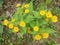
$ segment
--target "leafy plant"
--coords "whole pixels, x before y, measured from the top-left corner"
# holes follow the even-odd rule
[[[42,5],[38,7],[38,10],[35,10],[33,5],[33,1],[31,1],[31,2],[27,4],[23,4],[21,7],[20,4],[17,4],[18,8],[17,6],[17,11],[15,13],[11,18],[12,19],[7,20],[9,19],[4,19],[3,23],[2,21],[2,25],[4,25],[2,27],[1,25],[0,27],[1,31],[0,29],[1,34],[3,31],[3,27],[4,26],[5,26],[8,28],[4,38],[2,35],[3,38],[1,39],[3,40],[2,44],[4,41],[5,45],[9,44],[10,45],[21,45],[19,44],[23,41],[27,41],[27,42],[31,40],[33,41],[31,42],[36,41],[42,41],[43,44],[44,40],[47,40],[47,43],[45,42],[44,45],[45,45],[45,43],[48,44],[48,45],[55,44],[55,42],[53,40],[49,41],[49,40],[51,36],[52,35],[56,34],[56,31],[57,33],[55,26],[54,28],[53,23],[56,23],[58,21],[58,17],[56,15],[52,14],[52,12],[45,7],[47,7],[46,4],[40,4]],[[47,5],[48,4],[47,0],[46,1]],[[49,3],[50,3],[50,2],[49,1]],[[15,42],[14,43],[14,41],[15,41]]]

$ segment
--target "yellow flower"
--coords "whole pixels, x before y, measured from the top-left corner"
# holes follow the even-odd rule
[[[30,27],[28,27],[28,32],[30,35],[31,32]]]
[[[5,24],[3,25],[7,25],[8,24],[8,20],[6,18],[3,23]]]
[[[57,22],[58,20],[57,16],[52,16],[52,22]]]
[[[39,34],[35,36],[35,40],[40,40],[41,38],[41,36]]]
[[[49,34],[47,33],[43,33],[43,38],[47,39],[49,36]]]
[[[52,14],[49,10],[46,14],[47,19],[48,18],[51,18],[52,16]]]
[[[29,11],[28,9],[25,9],[25,12],[26,14],[30,12]]]
[[[23,21],[22,21],[18,24],[22,27],[25,27],[26,23]]]
[[[25,8],[29,8],[29,4],[25,4],[24,6]]]
[[[17,32],[15,33],[19,32],[19,28],[18,27],[14,27],[14,32]]]
[[[9,24],[9,28],[13,28],[13,24],[11,24],[13,23]]]
[[[12,22],[15,22],[15,19],[12,19]]]
[[[42,17],[45,13],[44,9],[43,11],[42,9],[40,12],[40,15],[42,15]]]
[[[19,3],[15,6],[18,7],[22,5]]]
[[[39,27],[37,26],[35,26],[33,27],[34,31],[38,31],[39,29]]]

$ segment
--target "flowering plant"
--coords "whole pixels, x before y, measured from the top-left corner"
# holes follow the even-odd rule
[[[16,33],[19,32],[21,33],[21,35],[27,34],[25,33],[29,33],[32,34],[34,39],[37,40],[39,40],[43,38],[48,38],[49,36],[49,34],[51,34],[55,32],[55,28],[54,30],[50,25],[49,27],[49,22],[51,24],[57,22],[58,20],[57,16],[52,14],[53,13],[49,10],[43,9],[36,11],[34,11],[32,2],[28,3],[30,4],[23,4],[22,7],[20,7],[18,6],[17,11],[13,16],[9,22],[6,18],[3,23],[3,24],[9,27],[11,29],[9,30],[13,30],[11,31]],[[18,5],[20,4],[16,4]]]
[[[28,4],[23,4],[22,6],[19,4],[16,5],[17,9],[16,13],[12,16],[10,20],[4,19],[3,24],[4,25],[8,27],[10,29],[7,29],[11,32],[16,33],[14,34],[19,33],[22,35],[18,35],[23,38],[24,38],[24,35],[27,34],[32,34],[33,39],[38,41],[41,40],[47,39],[51,37],[49,36],[52,35],[56,33],[56,30],[54,26],[53,27],[53,23],[56,23],[58,21],[58,17],[56,15],[52,14],[52,12],[51,11],[46,9],[47,8],[43,8],[43,9],[39,7],[39,9],[38,10],[34,10],[33,3],[31,2]]]

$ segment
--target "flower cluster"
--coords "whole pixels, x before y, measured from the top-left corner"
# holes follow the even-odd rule
[[[29,9],[27,8],[29,8],[29,4],[25,4],[24,7],[26,8],[25,11],[26,14],[29,13]]]
[[[13,23],[9,23],[9,22],[6,18],[3,23],[4,23],[4,25],[8,26],[11,30],[12,28],[14,32],[18,32],[19,30],[19,28],[15,26],[14,25]],[[14,22],[16,20],[13,20],[10,22]]]
[[[43,33],[43,35],[42,36],[38,34],[35,36],[35,40],[40,40],[42,38],[46,39],[50,36],[49,35],[48,33]]]
[[[13,15],[12,20],[8,21],[6,18],[3,22],[3,24],[9,27],[9,30],[10,28],[13,32],[17,32],[16,33],[20,31],[21,34],[23,35],[28,33],[33,35],[33,38],[36,40],[45,39],[49,38],[50,33],[53,33],[50,31],[54,30],[49,27],[49,22],[54,23],[56,23],[58,21],[58,17],[57,16],[52,14],[52,12],[48,10],[48,11],[43,10],[37,11],[34,10],[33,7],[30,7],[34,5],[32,3],[28,4],[24,4],[21,8],[20,6],[22,5],[18,4],[16,5],[17,9],[17,10],[16,14]],[[19,13],[17,16],[18,11]],[[22,9],[22,7],[23,7],[23,8]]]
[[[43,11],[42,9],[40,12],[40,15],[45,15],[46,17],[46,21],[48,21],[48,19],[51,19],[52,22],[57,22],[58,21],[58,17],[57,16],[52,14],[51,11],[49,11],[45,13],[44,9]]]

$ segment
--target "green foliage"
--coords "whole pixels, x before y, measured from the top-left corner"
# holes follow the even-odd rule
[[[46,19],[45,15],[43,16],[41,16],[40,11],[40,10],[44,10],[47,11],[46,6],[47,5],[43,4],[38,8],[40,8],[39,11],[35,11],[33,7],[33,3],[32,0],[29,4],[29,9],[28,7],[29,13],[27,14],[26,15],[24,11],[25,11],[24,5],[26,4],[21,5],[23,6],[22,7],[18,7],[17,10],[17,11],[13,16],[12,18],[16,19],[16,22],[14,22],[14,26],[18,26],[20,21],[25,21],[26,24],[25,27],[20,27],[20,32],[22,36],[27,33],[28,26],[29,27],[31,27],[32,34],[31,32],[32,35],[41,34],[46,33],[44,32],[51,34],[57,32],[53,29],[52,29],[48,26],[48,22],[45,21],[45,17]],[[35,25],[39,26],[40,30],[37,32],[33,31],[33,29]],[[42,5],[43,5],[43,6],[42,7]],[[49,22],[50,22],[50,21],[49,20]],[[52,22],[51,21],[51,23],[52,23]],[[51,24],[51,26],[52,26],[52,25]],[[40,29],[40,27],[41,27],[41,28]]]
[[[3,27],[4,26],[0,25],[0,34],[4,33],[3,32]]]
[[[0,0],[0,7],[2,7],[2,4],[3,0]]]
[[[52,8],[52,10],[53,14],[58,15],[60,15],[60,8],[56,7],[54,8]]]
[[[46,0],[46,3],[47,5],[51,3],[53,1],[51,0]]]
[[[49,18],[49,21],[44,20],[46,19],[46,13],[47,13],[47,11],[51,11],[47,9],[47,5],[50,4],[52,0],[46,0],[46,4],[45,3],[41,3],[39,7],[37,7],[37,10],[34,9],[33,0],[30,3],[27,4],[30,6],[27,8],[24,7],[25,6],[25,4],[22,4],[22,6],[17,8],[17,10],[15,13],[11,18],[10,20],[8,20],[8,25],[6,25],[8,29],[7,33],[5,35],[3,38],[1,37],[0,40],[2,40],[4,43],[6,42],[6,44],[13,45],[16,43],[16,45],[20,45],[20,43],[24,40],[25,40],[24,36],[27,34],[32,34],[32,38],[31,39],[33,38],[34,40],[32,40],[33,41],[35,40],[34,38],[35,38],[35,35],[38,35],[38,34],[41,35],[41,37],[42,37],[40,41],[42,40],[44,42],[44,38],[43,38],[43,35],[44,33],[48,33],[49,34],[49,37],[46,40],[48,40],[47,42],[44,43],[44,45],[46,44],[46,45],[51,45],[51,44],[54,45],[57,44],[53,40],[48,40],[49,37],[52,37],[50,35],[54,35],[57,31],[56,31],[56,28],[54,28],[52,24],[54,23],[52,22],[52,18]],[[16,26],[19,28],[19,31],[18,32],[14,32],[14,28]],[[3,31],[3,26],[2,25],[0,25],[0,33],[2,34]],[[14,27],[12,29],[9,28],[9,24],[11,24],[12,23]],[[42,15],[40,13],[41,10],[44,10],[45,14],[44,15]],[[36,30],[34,30],[34,26],[38,26],[39,29],[38,29],[38,31],[36,31],[37,29]],[[24,21],[24,23],[22,25],[24,25],[25,22],[25,26],[23,27],[20,24],[21,21]],[[28,33],[28,28],[30,28],[30,31],[32,32]],[[25,11],[27,9],[29,10],[29,12],[27,11],[26,12],[28,12],[28,13],[25,13]],[[15,22],[12,22],[12,19],[15,19]],[[48,24],[51,23],[51,25]],[[53,12],[54,14],[56,13]],[[2,19],[2,17],[0,19]],[[2,23],[3,24],[4,22]],[[27,39],[28,39],[28,36]],[[16,30],[18,30],[16,29]],[[20,33],[18,34],[18,33]],[[11,27],[11,26],[10,26]],[[52,27],[51,26],[52,26]],[[11,37],[10,37],[11,36]],[[9,38],[8,38],[9,37]],[[13,38],[13,39],[12,38]],[[30,38],[29,39],[30,39]],[[11,39],[12,39],[12,40]],[[5,41],[4,41],[5,40]],[[16,41],[15,40],[16,40]],[[14,42],[15,41],[15,42]]]

